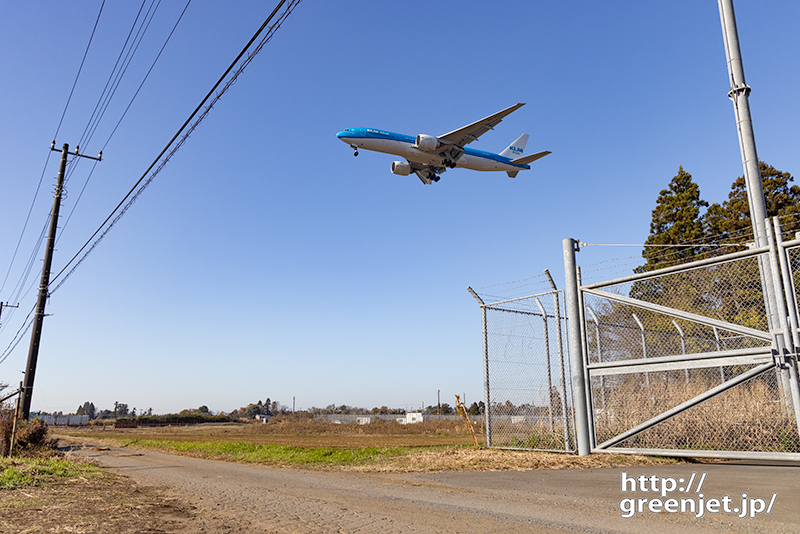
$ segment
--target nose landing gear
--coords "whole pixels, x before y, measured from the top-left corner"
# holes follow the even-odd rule
[[[354,145],[350,145],[354,150],[354,156],[356,156],[357,158],[358,154],[359,156],[358,147]]]

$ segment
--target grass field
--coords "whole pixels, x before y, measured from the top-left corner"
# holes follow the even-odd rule
[[[619,455],[596,455],[581,457],[565,454],[487,449],[481,446],[476,448],[463,423],[451,421],[428,421],[419,424],[402,425],[392,422],[378,422],[367,425],[345,425],[300,419],[283,418],[271,421],[267,424],[235,424],[156,428],[116,429],[89,428],[58,430],[59,434],[73,437],[104,445],[156,451],[202,458],[284,467],[342,469],[365,472],[396,472],[462,470],[507,470],[580,468],[675,463],[673,459]]]
[[[97,427],[58,430],[60,434],[84,437],[111,439],[116,441],[133,440],[187,442],[233,441],[252,444],[288,446],[307,448],[321,448],[349,449],[375,447],[433,447],[472,444],[472,440],[463,423],[448,421],[429,421],[412,425],[401,425],[394,422],[379,421],[366,425],[347,425],[304,419],[283,418],[271,421],[267,424],[235,424],[205,425],[126,429],[105,429]]]

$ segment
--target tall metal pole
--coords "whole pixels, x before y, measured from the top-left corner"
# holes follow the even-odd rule
[[[769,246],[772,236],[766,224],[767,212],[759,166],[749,105],[749,95],[751,88],[746,84],[733,4],[733,0],[718,0],[728,70],[731,88],[728,95],[733,102],[741,151],[750,215],[754,233],[754,240],[757,247]],[[785,316],[781,317],[779,309],[783,308],[783,295],[776,291],[773,271],[762,256],[758,259],[769,328],[771,332],[780,329],[779,325],[785,321]],[[789,404],[793,402],[787,390],[782,391],[785,403]],[[782,375],[782,382],[786,381],[786,373],[779,367],[775,369]],[[781,344],[780,336],[776,336],[777,345]]]
[[[746,84],[733,5],[733,0],[718,0],[731,89],[728,94],[733,103],[738,131],[751,219],[757,247],[767,246],[767,232],[765,224],[767,212],[759,166],[749,105],[749,95],[751,88]]]
[[[33,387],[41,336],[41,332],[48,292],[49,279],[59,214],[66,163],[69,147],[65,142],[61,151],[61,158],[49,228],[49,232],[38,296],[26,369],[22,393],[21,418],[26,420],[29,418]]]
[[[566,280],[565,295],[569,326],[569,342],[572,373],[573,405],[575,417],[576,436],[578,455],[583,456],[589,455],[591,451],[589,431],[589,415],[587,411],[587,393],[584,375],[584,360],[582,352],[579,293],[577,277],[575,253],[577,242],[569,237],[563,240],[563,251],[565,275]]]

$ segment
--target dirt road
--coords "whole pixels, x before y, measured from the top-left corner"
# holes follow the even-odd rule
[[[795,533],[800,531],[800,513],[796,505],[800,496],[800,466],[702,464],[616,469],[506,472],[465,472],[398,474],[361,474],[268,468],[113,448],[103,450],[87,447],[73,452],[147,486],[170,486],[181,498],[196,507],[196,515],[182,532],[366,533],[540,533],[544,532],[693,533]],[[702,493],[702,503],[729,495],[732,500],[711,505],[701,518],[691,513],[666,513],[669,497],[699,500]],[[691,491],[672,490],[665,495],[651,491],[654,483],[671,487],[667,479],[689,481],[694,472]],[[648,498],[641,512],[622,519],[621,500],[628,498]],[[742,493],[747,493],[745,513],[724,513],[725,508],[741,507]],[[621,492],[622,470],[627,472],[627,492]],[[647,509],[652,498],[661,502],[652,508],[660,514]],[[750,519],[750,508],[765,509]],[[703,472],[701,492],[695,492]],[[765,512],[771,500],[770,514]]]

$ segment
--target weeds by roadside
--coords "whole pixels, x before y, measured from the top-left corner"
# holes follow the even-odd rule
[[[78,477],[90,478],[104,476],[104,472],[100,468],[86,464],[78,464],[60,457],[50,457],[48,458],[0,458],[0,490],[11,490],[26,486],[39,486],[51,484]]]
[[[192,457],[282,467],[291,467],[309,469],[327,469],[362,472],[415,472],[559,469],[570,468],[575,469],[626,466],[657,465],[681,463],[686,460],[635,455],[597,455],[581,457],[559,453],[548,453],[533,451],[515,451],[481,448],[477,449],[469,445],[458,445],[431,447],[366,447],[349,449],[322,447],[308,448],[229,441],[224,442],[121,439],[105,439],[105,443],[114,442],[120,446]]]

